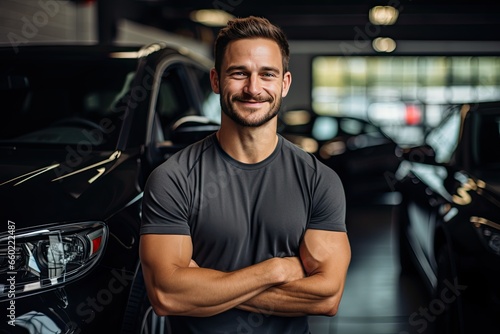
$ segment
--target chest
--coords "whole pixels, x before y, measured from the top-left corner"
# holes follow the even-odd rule
[[[209,172],[199,178],[205,181],[198,184],[197,196],[194,196],[195,208],[190,224],[194,250],[198,255],[203,257],[206,253],[217,254],[226,258],[231,253],[237,262],[242,262],[237,254],[246,254],[245,261],[256,262],[275,256],[288,256],[297,254],[301,238],[304,232],[311,213],[311,197],[309,193],[307,184],[299,178],[266,169],[255,171],[228,171],[223,169],[216,172]]]

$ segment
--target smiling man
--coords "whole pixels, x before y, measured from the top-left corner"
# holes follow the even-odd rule
[[[215,64],[210,77],[212,88],[220,97],[222,115],[220,131],[174,155],[154,171],[148,180],[143,202],[143,223],[141,230],[140,255],[149,298],[156,314],[169,316],[173,333],[310,333],[306,315],[335,315],[339,306],[350,261],[350,248],[345,225],[345,198],[342,185],[336,173],[277,134],[277,116],[283,99],[288,93],[292,80],[288,67],[289,47],[284,33],[264,18],[249,17],[231,20],[220,32],[215,43]]]

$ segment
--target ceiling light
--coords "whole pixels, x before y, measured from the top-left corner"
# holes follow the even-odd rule
[[[389,53],[394,51],[396,48],[396,43],[393,39],[385,37],[379,37],[375,39],[374,39],[372,43],[372,45],[375,51],[380,52],[385,52]]]
[[[212,9],[204,9],[202,10],[197,10],[190,13],[190,17],[192,21],[196,22],[212,27],[218,27],[225,26],[230,19],[235,17],[222,10]]]
[[[395,8],[391,6],[376,6],[371,8],[369,12],[369,18],[371,23],[377,25],[391,25],[395,23],[399,15],[399,11]]]

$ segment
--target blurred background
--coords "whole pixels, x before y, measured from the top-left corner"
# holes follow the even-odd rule
[[[167,39],[170,43],[188,46],[208,56],[212,54],[211,45],[218,30],[230,17],[253,15],[265,16],[284,29],[291,43],[291,67],[294,77],[294,86],[285,101],[284,110],[304,110],[314,116],[350,116],[370,121],[403,146],[421,143],[426,132],[440,122],[445,108],[450,104],[494,100],[500,97],[500,66],[499,51],[500,5],[490,1],[453,1],[407,0],[375,1],[371,0],[335,1],[320,0],[302,1],[289,1],[284,5],[272,1],[224,0],[109,0],[105,1],[89,0],[58,1],[5,0],[0,3],[0,43],[12,46],[14,53],[17,46],[41,43],[127,44],[143,44]],[[315,131],[331,129],[327,123],[322,123]],[[326,137],[330,136],[325,133],[316,135]]]
[[[353,249],[353,257],[341,310],[335,318],[311,317],[312,333],[431,333],[433,321],[424,317],[422,311],[434,305],[432,296],[417,275],[402,274],[393,227],[394,208],[401,202],[401,197],[394,187],[394,180],[401,158],[395,151],[424,144],[426,136],[445,119],[451,106],[500,100],[500,5],[492,1],[396,0],[310,0],[306,1],[236,0],[1,0],[0,5],[0,44],[9,47],[14,55],[25,45],[60,44],[142,45],[159,41],[190,48],[210,58],[212,54],[212,44],[219,29],[231,18],[251,15],[264,16],[284,30],[290,42],[291,57],[290,66],[293,78],[291,90],[283,103],[279,131],[290,140],[305,150],[314,154],[338,172],[344,183],[348,200],[347,222]]]

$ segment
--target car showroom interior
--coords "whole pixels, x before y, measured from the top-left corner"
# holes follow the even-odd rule
[[[4,0],[0,1],[0,315],[0,333],[127,333],[131,334],[248,333],[282,333],[265,324],[276,318],[305,318],[308,330],[287,330],[283,333],[342,334],[498,334],[500,323],[500,3],[484,0],[287,0]],[[324,314],[313,310],[286,315],[246,304],[262,295],[250,291],[231,307],[240,312],[233,329],[176,329],[174,320],[187,316],[208,321],[213,316],[199,311],[161,313],[149,270],[143,270],[141,236],[146,198],[145,190],[151,173],[186,149],[221,133],[221,120],[227,120],[221,82],[214,67],[214,42],[228,21],[252,16],[265,18],[284,32],[289,45],[289,66],[292,82],[275,116],[278,137],[338,174],[345,199],[345,225],[350,247],[350,260],[336,311]],[[208,213],[209,201],[222,195],[239,176],[219,169],[206,172],[210,180],[193,209]],[[239,251],[208,243],[201,250],[227,257]],[[201,251],[195,249],[182,270],[208,270],[194,257]],[[299,257],[298,251],[273,253],[269,257]],[[218,297],[226,288],[221,284],[205,294]],[[244,198],[261,187],[254,183],[251,190],[231,195]],[[319,277],[302,262],[305,279]],[[285,179],[272,183],[276,188],[292,189]],[[335,180],[322,179],[321,189],[332,188]],[[191,196],[180,179],[177,193]],[[331,247],[318,258],[336,257]],[[273,215],[283,215],[287,209],[277,208]],[[220,269],[225,278],[233,271]],[[165,291],[176,290],[165,283]]]

